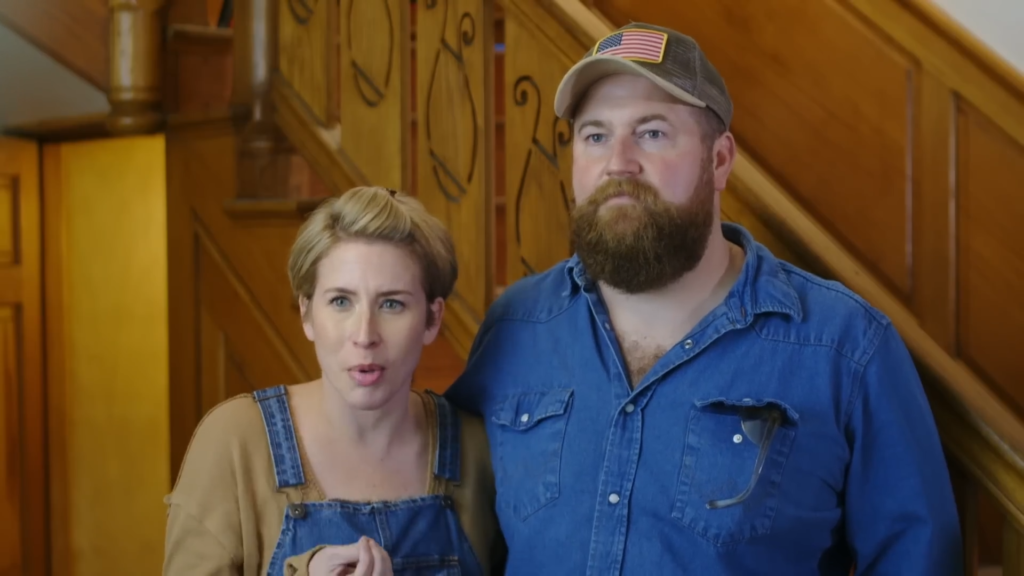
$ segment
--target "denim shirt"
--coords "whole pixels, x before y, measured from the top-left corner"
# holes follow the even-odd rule
[[[446,394],[455,405],[485,417],[497,487],[496,507],[509,551],[507,574],[639,575],[654,574],[823,574],[847,576],[855,563],[859,574],[963,574],[960,528],[946,463],[927,398],[906,347],[887,317],[837,282],[825,281],[778,259],[739,225],[723,224],[725,236],[746,251],[743,269],[728,295],[633,387],[602,298],[576,256],[514,284],[491,306],[473,345],[466,370]],[[738,503],[720,508],[708,504],[741,495],[756,474],[752,492]]]

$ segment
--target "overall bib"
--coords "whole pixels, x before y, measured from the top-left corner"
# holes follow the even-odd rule
[[[451,485],[460,481],[460,425],[458,413],[443,398],[428,392],[427,396],[436,408],[437,436],[434,475],[440,479],[441,493],[393,501],[355,502],[336,500],[290,503],[285,511],[281,532],[269,566],[269,576],[282,575],[285,560],[320,545],[352,544],[364,535],[373,539],[390,555],[395,576],[445,576],[454,575],[481,576],[482,569],[462,529],[451,498]],[[261,411],[269,439],[278,490],[305,485],[306,481],[284,386],[255,391],[254,395]]]

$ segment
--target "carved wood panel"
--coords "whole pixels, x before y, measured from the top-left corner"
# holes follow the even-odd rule
[[[18,574],[22,572],[23,562],[21,523],[23,516],[20,497],[22,490],[21,464],[22,440],[20,410],[20,392],[24,385],[20,377],[23,368],[18,348],[22,331],[15,306],[0,306],[0,460],[5,472],[0,478],[0,574]],[[5,228],[10,221],[0,224]]]
[[[454,238],[460,269],[456,289],[449,302],[447,327],[457,346],[468,350],[472,336],[490,302],[493,288],[493,151],[494,147],[493,50],[493,5],[473,0],[426,0],[417,13],[417,59],[418,171],[417,194],[431,212],[447,225]]]
[[[319,122],[325,126],[334,125],[338,117],[334,106],[337,88],[337,2],[333,0],[279,0],[278,28],[279,34],[278,56],[280,73],[296,91]]]
[[[204,412],[223,399],[255,387],[297,383],[315,377],[319,373],[312,345],[305,339],[287,279],[287,256],[302,218],[292,202],[268,203],[264,211],[244,217],[246,210],[234,211],[235,198],[238,182],[234,167],[237,142],[230,118],[189,126],[175,126],[167,134],[167,148],[170,309],[171,407],[171,444],[172,474],[176,472],[194,430]]]
[[[34,142],[0,138],[0,471],[0,574],[44,575],[48,573],[46,477],[45,410],[44,404],[41,227],[38,148]]]
[[[1001,385],[1003,392],[1009,395],[1019,414],[1024,414],[1024,364],[1017,341],[1024,326],[1024,303],[1019,296],[1024,293],[1024,229],[1020,226],[1024,218],[1024,143],[1015,140],[969,103],[961,101],[957,107],[957,165],[957,266],[959,349],[961,357],[978,372]]]
[[[506,140],[506,188],[507,200],[506,245],[509,282],[545,270],[570,254],[570,216],[572,205],[572,133],[569,123],[555,116],[552,103],[558,83],[584,49],[580,46],[577,55],[565,54],[540,33],[529,17],[514,5],[506,16],[507,51],[505,64]]]
[[[205,230],[198,230],[196,260],[199,318],[196,337],[199,353],[200,394],[204,413],[222,401],[235,395],[281,384],[291,384],[305,381],[311,377],[294,356],[265,315],[244,283],[233,271],[214,241]]]
[[[341,24],[340,101],[345,103],[340,109],[342,150],[360,170],[370,183],[408,191],[411,185],[412,168],[408,160],[411,154],[411,82],[409,38],[409,2],[400,0],[343,0],[341,4]]]

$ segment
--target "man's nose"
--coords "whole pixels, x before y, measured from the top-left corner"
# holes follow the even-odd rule
[[[608,177],[620,178],[633,177],[639,175],[641,171],[641,166],[638,160],[637,155],[636,142],[630,137],[621,137],[616,139],[612,142],[611,151],[605,171]]]

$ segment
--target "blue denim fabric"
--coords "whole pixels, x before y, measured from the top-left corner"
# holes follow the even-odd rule
[[[395,576],[435,576],[482,575],[482,570],[460,524],[449,494],[433,494],[409,499],[366,503],[332,500],[320,502],[294,502],[286,509],[281,533],[270,563],[268,574],[274,576],[283,574],[284,562],[288,557],[303,553],[319,545],[350,544],[365,535],[372,538],[390,554]],[[285,388],[280,386],[256,391],[254,396],[260,406],[270,445],[278,489],[304,485],[305,480]],[[437,409],[438,435],[435,475],[457,484],[460,473],[459,415],[443,398],[429,394]]]
[[[633,390],[605,305],[576,257],[515,283],[491,307],[473,345],[467,369],[446,395],[454,404],[485,417],[496,477],[499,520],[509,547],[507,574],[639,575],[656,574],[821,574],[847,576],[854,562],[862,574],[963,574],[958,518],[944,456],[927,399],[908,351],[887,317],[839,284],[820,279],[779,260],[738,225],[724,224],[725,236],[746,250],[745,265],[726,299],[660,360]],[[780,419],[751,495],[738,504],[711,510],[707,502],[740,495],[751,480],[760,450],[756,438],[758,407],[767,407]]]

